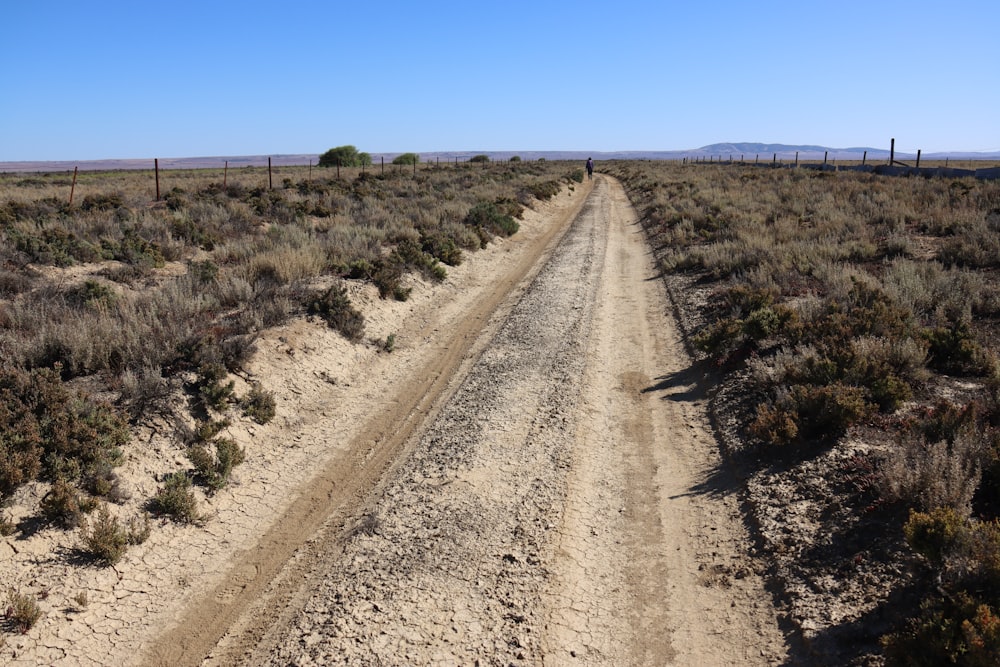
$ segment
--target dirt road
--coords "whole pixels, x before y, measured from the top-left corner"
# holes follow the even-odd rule
[[[770,597],[747,554],[750,544],[719,462],[701,394],[632,210],[618,183],[600,176],[580,211],[564,209],[565,225],[549,223],[551,237],[535,241],[552,249],[505,302],[499,288],[493,301],[479,300],[479,338],[427,357],[428,366],[412,363],[410,382],[370,426],[370,445],[325,473],[251,554],[150,649],[151,663],[193,662],[210,651],[206,664],[372,664],[697,665],[776,664],[786,656]],[[304,522],[317,529],[301,548],[293,543]],[[320,529],[325,497],[341,503]],[[261,553],[285,546],[288,565]]]

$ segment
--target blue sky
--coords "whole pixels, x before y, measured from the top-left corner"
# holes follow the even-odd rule
[[[369,152],[501,150],[667,150],[738,141],[883,147],[895,136],[899,151],[1000,150],[1000,4],[992,0],[888,0],[700,2],[592,1],[418,2],[255,1],[81,2],[9,0],[0,23],[0,161],[210,156],[318,152],[349,143]]]

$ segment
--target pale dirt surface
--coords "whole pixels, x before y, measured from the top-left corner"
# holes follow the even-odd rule
[[[618,183],[599,176],[591,192],[589,183],[527,213],[518,234],[470,256],[439,286],[416,284],[410,302],[381,302],[372,288],[352,287],[352,298],[366,315],[369,344],[354,346],[316,324],[300,320],[266,335],[254,360],[252,377],[277,394],[278,416],[272,424],[231,427],[248,454],[232,485],[201,504],[209,518],[201,527],[156,526],[148,543],[132,548],[115,569],[80,568],[45,554],[55,546],[71,550],[76,536],[46,529],[28,546],[3,537],[0,575],[25,591],[48,590],[42,621],[25,636],[8,636],[0,661],[15,664],[376,664],[693,665],[778,664],[787,650],[740,515],[737,496],[720,463],[697,373],[690,365],[632,209]],[[151,431],[145,451],[131,453],[125,469],[137,478],[186,466],[180,446]],[[379,342],[396,333],[397,351],[381,352]],[[86,608],[70,601],[80,590],[89,593]],[[133,495],[148,497],[155,489],[136,485]]]
[[[395,457],[410,422],[419,422],[428,401],[437,396],[483,329],[483,323],[533,268],[582,203],[588,189],[580,186],[526,211],[517,236],[491,242],[487,249],[471,254],[438,286],[415,282],[408,302],[380,301],[375,287],[347,284],[353,301],[366,315],[366,344],[353,345],[317,321],[296,320],[261,337],[248,377],[275,393],[278,416],[264,427],[242,419],[225,431],[246,449],[247,461],[234,470],[232,483],[209,499],[198,492],[204,525],[180,526],[167,521],[155,521],[149,540],[131,548],[113,569],[80,564],[80,532],[42,528],[0,538],[0,597],[10,588],[38,599],[43,616],[27,634],[0,633],[0,665],[89,665],[198,662],[233,620],[303,543],[347,501],[355,509],[355,495]],[[175,439],[173,425],[160,419],[137,433],[118,472],[132,500],[111,510],[123,518],[134,516],[156,491],[156,476],[189,467],[182,444]],[[24,486],[4,513],[16,524],[34,511],[46,485],[33,484]],[[380,350],[387,335],[396,333],[396,350],[390,354]],[[157,645],[157,638],[173,627],[176,633]],[[248,388],[242,378],[235,378],[239,395]],[[82,278],[74,274],[59,277],[72,282]]]
[[[403,463],[373,493],[360,520],[347,532],[328,531],[320,537],[324,551],[277,623],[261,633],[233,633],[222,642],[206,664],[324,664],[745,665],[781,663],[786,653],[770,598],[748,552],[750,543],[720,464],[701,395],[675,327],[665,314],[666,298],[623,190],[610,179],[599,178],[592,197],[549,261],[531,283]]]

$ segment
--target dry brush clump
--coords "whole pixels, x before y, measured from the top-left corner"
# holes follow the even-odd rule
[[[1000,404],[996,399],[999,320],[996,280],[1000,275],[1000,184],[969,179],[885,178],[868,174],[726,166],[620,163],[605,169],[622,180],[642,220],[703,363],[719,372],[725,393],[743,398],[731,404],[740,419],[739,450],[747,466],[771,463],[819,471],[823,453],[844,443],[870,440],[869,453],[853,456],[840,496],[827,498],[823,516],[840,516],[853,524],[871,526],[864,557],[915,578],[921,610],[895,608],[896,624],[883,643],[884,657],[894,664],[996,664],[1000,659],[1000,606],[995,574],[1000,560],[997,520],[1000,515]],[[895,576],[879,585],[903,587],[905,577]],[[774,553],[780,559],[788,544],[776,544]],[[830,553],[830,562],[852,554]],[[840,577],[853,577],[831,564]]]

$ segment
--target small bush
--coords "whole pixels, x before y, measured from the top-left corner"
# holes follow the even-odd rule
[[[78,489],[64,479],[60,478],[53,483],[51,488],[40,501],[39,507],[43,518],[49,523],[65,529],[71,529],[80,525],[84,513],[94,508],[94,501],[88,498],[84,498]]]
[[[239,401],[245,415],[249,417],[259,424],[265,424],[272,420],[275,415],[276,409],[276,404],[273,392],[267,391],[255,384],[248,393]]]
[[[815,439],[825,441],[834,440],[841,435],[853,424],[871,412],[871,407],[865,400],[864,391],[860,388],[836,382],[826,386],[796,385],[781,393],[772,404],[763,403],[759,405],[754,419],[748,427],[750,434],[769,444],[782,445],[788,444],[794,440]]]
[[[7,597],[8,605],[4,615],[7,621],[17,631],[23,634],[28,632],[42,616],[42,612],[34,598],[10,588]]]
[[[958,376],[981,375],[989,373],[991,369],[986,355],[974,338],[968,324],[962,320],[950,326],[929,329],[924,332],[924,337],[928,344],[928,365],[940,372]]]
[[[584,179],[584,171],[581,169],[573,169],[567,176],[568,180],[574,181],[578,183],[582,183]]]
[[[493,202],[480,202],[469,211],[465,219],[465,224],[476,228],[490,234],[505,236],[510,236],[518,231],[519,226],[512,216],[503,213]],[[485,242],[481,245],[485,247]]]
[[[307,305],[307,309],[310,314],[318,315],[324,319],[330,327],[338,331],[346,338],[351,341],[360,341],[364,332],[364,316],[352,306],[345,287],[335,285],[319,296],[313,298]],[[384,286],[379,285],[380,295]]]
[[[225,486],[228,482],[233,468],[245,461],[245,451],[229,438],[218,438],[212,443],[215,447],[214,455],[208,444],[197,444],[190,447],[188,451],[188,457],[194,466],[198,480],[214,493]]]
[[[167,516],[177,523],[193,524],[201,522],[201,517],[197,509],[197,501],[192,490],[191,477],[185,472],[175,472],[166,477],[162,486],[150,502],[150,508],[154,513]]]
[[[928,511],[944,507],[967,516],[979,483],[984,452],[984,445],[976,433],[968,432],[960,435],[951,443],[945,440],[929,441],[919,437],[903,437],[900,443],[889,452],[882,466],[883,496],[892,501],[901,501]]]
[[[124,554],[129,544],[129,533],[121,524],[117,517],[111,514],[106,504],[102,504],[95,518],[90,522],[84,524],[82,535],[84,550],[96,559],[108,565],[115,565]]]
[[[198,378],[195,385],[200,399],[205,406],[217,412],[225,411],[229,402],[233,399],[235,383],[231,380],[223,383],[228,374],[226,367],[220,363],[205,363],[198,368]]]

